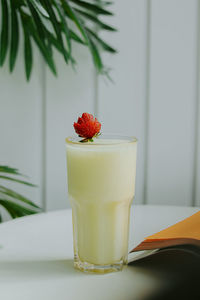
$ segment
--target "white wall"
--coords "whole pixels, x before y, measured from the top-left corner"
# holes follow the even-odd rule
[[[59,77],[55,79],[41,61],[39,54],[35,51],[34,73],[31,82],[27,84],[24,77],[22,52],[20,55],[15,73],[9,76],[7,64],[0,72],[0,163],[5,163],[17,167],[24,173],[29,175],[31,181],[37,183],[40,187],[31,190],[24,187],[22,191],[49,210],[68,207],[67,196],[65,148],[64,138],[73,133],[72,124],[82,112],[87,111],[96,114],[103,125],[103,131],[121,134],[135,135],[139,138],[136,196],[134,200],[138,203],[149,203],[187,205],[200,205],[200,160],[199,156],[200,138],[199,74],[200,66],[199,52],[200,38],[199,34],[200,24],[200,4],[198,0],[116,0],[113,9],[116,13],[115,18],[108,20],[119,29],[118,33],[102,33],[102,37],[107,40],[119,50],[118,55],[103,54],[104,62],[114,69],[111,73],[114,83],[105,82],[105,78],[97,78],[88,51],[82,47],[74,46],[75,55],[79,62],[76,73],[64,64],[63,59],[57,55],[56,59]]]

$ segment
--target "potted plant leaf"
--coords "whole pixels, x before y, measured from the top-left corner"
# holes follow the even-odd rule
[[[46,63],[55,76],[57,72],[53,56],[54,48],[62,55],[66,64],[74,65],[76,62],[73,56],[72,40],[88,48],[92,56],[93,62],[99,74],[108,74],[103,62],[100,53],[100,49],[113,53],[117,51],[106,42],[100,38],[98,34],[99,30],[103,30],[112,32],[117,30],[115,28],[107,24],[101,20],[100,16],[111,16],[114,14],[107,8],[112,2],[102,0],[91,2],[83,0],[1,0],[0,8],[2,12],[2,16],[0,42],[0,66],[3,66],[7,55],[9,55],[9,63],[10,73],[14,70],[16,60],[19,47],[20,36],[22,31],[24,46],[24,56],[26,79],[30,79],[33,63],[33,51],[32,49],[33,43],[37,46]]]
[[[19,178],[22,176],[17,169],[2,165],[0,165],[0,207],[3,207],[8,213],[12,218],[23,217],[21,216],[29,215],[37,213],[41,211],[39,207],[27,198],[13,190],[4,185],[3,182],[7,182],[11,181],[26,185],[32,187],[36,186]],[[0,210],[0,224],[2,221],[2,214]]]

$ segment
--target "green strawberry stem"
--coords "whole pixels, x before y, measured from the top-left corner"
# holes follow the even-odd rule
[[[91,138],[86,138],[82,140],[79,141],[82,143],[89,142],[93,142],[95,141]]]
[[[98,138],[101,134],[102,133],[98,133],[96,134],[91,138],[85,138],[82,140],[80,140],[81,143],[90,142],[94,142],[93,138]]]

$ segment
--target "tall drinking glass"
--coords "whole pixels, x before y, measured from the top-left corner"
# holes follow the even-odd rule
[[[73,225],[74,251],[74,266],[82,271],[104,273],[121,270],[123,265],[127,263],[128,247],[129,225],[130,207],[134,196],[135,190],[136,161],[137,143],[137,139],[133,137],[109,136],[102,136],[93,142],[80,143],[76,138],[66,138],[67,154],[68,188],[69,199],[72,207]]]

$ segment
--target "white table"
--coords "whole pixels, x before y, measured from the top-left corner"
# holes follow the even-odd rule
[[[136,267],[128,266],[121,272],[102,275],[97,275],[85,274],[73,268],[73,256],[72,229],[71,210],[63,210],[61,211],[49,212],[22,218],[0,224],[0,244],[2,247],[0,250],[0,294],[2,300],[41,300],[69,300],[84,299],[90,300],[108,299],[123,300],[134,299],[141,300],[143,295],[148,295],[160,285],[159,280],[150,274],[144,272]],[[148,235],[156,232],[190,215],[199,210],[199,208],[159,206],[143,206],[135,205],[132,210],[131,216],[130,245],[130,249]]]

